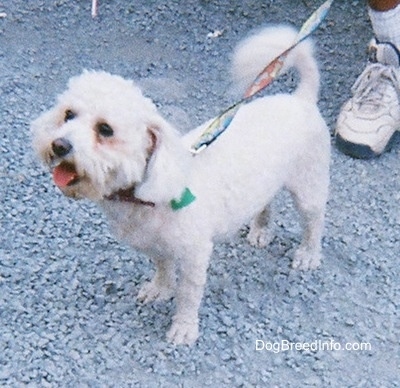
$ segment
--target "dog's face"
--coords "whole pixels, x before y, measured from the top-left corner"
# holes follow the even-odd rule
[[[140,90],[130,81],[102,72],[86,72],[79,76],[71,79],[67,90],[59,97],[56,105],[33,122],[32,127],[34,147],[40,157],[51,170],[54,182],[66,196],[77,198],[87,198],[97,201],[105,198],[117,191],[135,186],[143,186],[144,181],[149,180],[149,175],[156,172],[157,166],[155,154],[162,154],[162,143],[169,143],[164,140],[168,126],[158,114],[152,102],[143,96]],[[149,187],[141,187],[142,196],[149,196]],[[154,197],[160,196],[160,188],[152,187]]]
[[[154,109],[150,101],[144,98],[141,93],[132,83],[121,78],[104,73],[88,72],[70,80],[68,89],[59,97],[57,105],[39,117],[32,125],[34,140],[34,147],[42,159],[51,169],[55,183],[65,195],[76,198],[84,197],[95,200],[101,199],[120,189],[129,187],[142,180],[151,139],[145,119]]]

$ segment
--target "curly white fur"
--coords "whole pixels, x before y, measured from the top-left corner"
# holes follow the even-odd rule
[[[249,242],[262,247],[272,239],[269,228],[269,203],[280,189],[287,188],[293,195],[304,220],[304,238],[294,257],[293,267],[301,269],[317,268],[321,257],[321,240],[329,180],[330,135],[316,105],[320,78],[310,42],[303,42],[288,57],[288,65],[298,67],[301,78],[299,86],[292,95],[283,94],[257,99],[241,108],[225,133],[205,151],[195,157],[190,156],[189,147],[204,129],[206,124],[181,137],[159,114],[151,101],[145,97],[133,82],[102,72],[86,72],[70,81],[68,90],[61,95],[56,106],[33,122],[34,146],[41,158],[53,169],[64,163],[74,170],[73,182],[59,185],[65,195],[77,198],[84,197],[96,201],[104,210],[118,236],[150,256],[156,266],[156,273],[152,281],[144,285],[138,297],[145,302],[168,299],[175,295],[177,308],[167,339],[178,344],[191,344],[198,338],[198,312],[206,279],[206,273],[214,242],[238,230],[243,224],[250,222]],[[265,28],[245,41],[236,50],[233,62],[234,74],[248,84],[267,63],[294,42],[296,32],[289,27]],[[116,191],[134,187],[136,198],[154,204],[134,203],[107,199]],[[197,198],[188,206],[176,211],[171,208],[170,200],[179,197],[187,186]],[[107,123],[113,130],[112,134],[102,133],[98,123]],[[59,139],[66,147],[57,151],[54,145]],[[73,116],[66,118],[66,111],[73,112]]]

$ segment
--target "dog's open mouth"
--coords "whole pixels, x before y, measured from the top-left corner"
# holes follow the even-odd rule
[[[61,189],[75,184],[79,181],[79,176],[74,165],[74,164],[66,162],[62,162],[54,168],[52,172],[54,181],[57,186]]]

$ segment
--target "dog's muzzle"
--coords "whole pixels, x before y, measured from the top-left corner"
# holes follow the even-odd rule
[[[52,150],[56,156],[61,158],[66,156],[72,151],[73,147],[72,145],[67,139],[63,138],[59,138],[55,140],[54,140],[51,145]]]
[[[52,171],[53,179],[55,183],[60,189],[64,189],[68,186],[75,184],[80,180],[74,164],[64,159],[72,153],[73,147],[70,141],[65,138],[56,138],[51,144],[51,149],[54,155],[52,159],[53,159],[53,165]]]

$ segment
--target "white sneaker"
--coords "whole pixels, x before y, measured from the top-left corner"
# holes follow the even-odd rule
[[[352,87],[352,97],[343,105],[337,121],[336,134],[336,145],[343,153],[357,158],[368,159],[379,155],[389,148],[395,136],[400,129],[400,70],[399,65],[400,55],[396,48],[389,43],[377,43],[376,40],[372,40],[369,48],[370,62]]]

